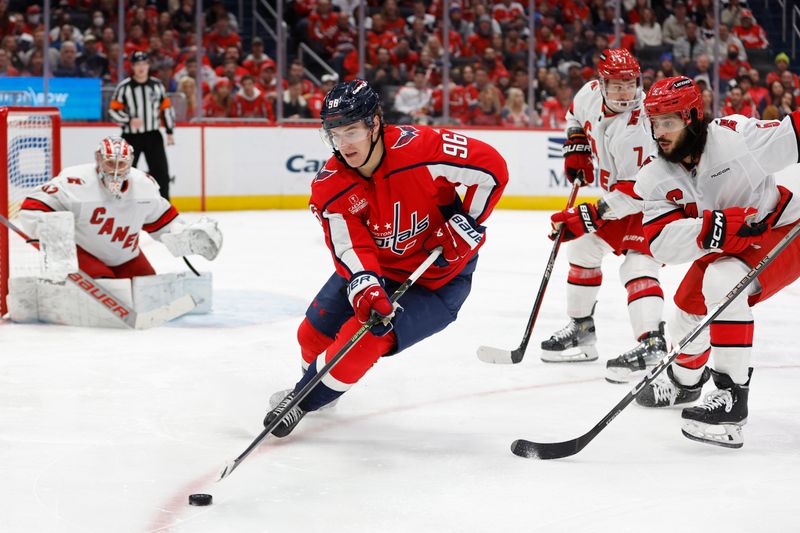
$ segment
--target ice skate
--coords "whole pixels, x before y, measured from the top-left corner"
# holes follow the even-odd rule
[[[582,362],[593,361],[597,359],[595,327],[592,316],[581,318],[571,318],[569,323],[563,328],[557,331],[547,340],[543,341],[541,345],[542,349],[541,360],[547,362]]]
[[[297,405],[293,409],[286,414],[278,425],[272,431],[273,435],[280,438],[288,436],[300,421],[307,413]],[[294,392],[290,392],[278,405],[267,414],[263,422],[265,427],[269,425],[274,419],[282,413],[294,397]]]
[[[682,416],[684,423],[682,432],[688,439],[730,448],[739,448],[743,446],[742,426],[747,422],[748,409],[747,405],[748,401],[750,378],[752,374],[751,367],[747,383],[743,385],[734,384],[729,375],[712,370],[710,371],[717,389],[706,395],[703,404],[697,406],[683,409]]]
[[[293,389],[287,389],[279,391],[272,394],[269,399],[269,404],[270,410],[275,409],[287,395],[293,391]],[[332,409],[338,404],[340,397],[314,411],[322,411]]]
[[[697,384],[690,386],[683,385],[676,380],[674,376],[672,367],[671,366],[666,369],[667,378],[660,377],[647,386],[642,391],[636,398],[636,403],[641,406],[646,407],[667,407],[694,402],[700,398],[703,385],[707,382],[710,376],[710,372],[707,368],[703,370],[700,380]]]
[[[664,322],[661,322],[657,330],[646,333],[640,337],[638,345],[616,358],[608,360],[606,366],[606,381],[613,383],[624,383],[640,379],[667,354],[667,346],[664,334]]]

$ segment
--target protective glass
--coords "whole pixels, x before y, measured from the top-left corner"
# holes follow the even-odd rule
[[[652,130],[654,138],[658,138],[665,134],[670,134],[678,132],[685,128],[686,124],[681,117],[676,114],[670,114],[651,117],[650,120]]]
[[[331,129],[320,128],[319,132],[322,139],[328,147],[334,150],[340,150],[342,146],[347,146],[359,143],[369,138],[373,129],[362,122],[350,124]]]
[[[601,79],[601,87],[603,96],[606,103],[612,111],[619,112],[623,112],[635,108],[641,99],[640,79],[630,80],[608,79]]]

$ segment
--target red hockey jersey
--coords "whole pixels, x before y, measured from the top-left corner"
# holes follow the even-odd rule
[[[384,133],[385,155],[371,178],[365,178],[332,156],[313,181],[310,208],[323,226],[326,242],[332,254],[337,273],[348,279],[358,271],[371,271],[397,282],[403,281],[428,257],[422,243],[456,211],[468,214],[480,224],[484,223],[498,201],[508,181],[507,165],[501,155],[488,144],[449,131],[420,126],[387,126]],[[441,287],[458,274],[480,247],[466,257],[443,268],[432,266],[417,282],[431,290]],[[462,184],[466,189],[463,199],[458,196],[456,188]]]

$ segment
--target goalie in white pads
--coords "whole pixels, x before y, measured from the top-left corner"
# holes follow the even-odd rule
[[[57,176],[24,199],[18,221],[29,236],[41,242],[40,253],[44,267],[43,277],[53,280],[80,269],[94,279],[155,276],[155,271],[139,247],[139,235],[143,231],[163,243],[174,256],[198,254],[210,260],[216,258],[222,243],[222,236],[215,221],[204,219],[191,224],[184,221],[175,208],[159,194],[159,187],[149,175],[132,167],[133,148],[119,137],[107,137],[101,141],[95,153],[95,162],[66,168]]]
[[[628,311],[634,337],[639,343],[627,352],[607,362],[606,380],[621,383],[640,377],[665,354],[666,347],[661,320],[663,305],[663,293],[658,279],[660,264],[651,256],[641,229],[641,201],[633,192],[637,170],[656,148],[645,122],[641,99],[640,66],[627,49],[607,49],[602,52],[598,66],[600,79],[587,83],[577,94],[567,114],[567,140],[564,146],[565,172],[569,181],[587,185],[594,180],[593,155],[597,164],[603,196],[597,206],[587,203],[556,213],[551,217],[555,227],[565,223],[564,242],[571,241],[567,247],[569,266],[567,296],[567,312],[571,322],[542,343],[542,360],[549,362],[591,361],[598,358],[593,314],[597,296],[603,277],[601,267],[603,258],[611,253],[625,256],[618,272],[628,294]]]
[[[686,77],[671,77],[655,82],[644,103],[661,154],[641,169],[634,189],[644,200],[644,230],[654,257],[666,264],[692,263],[675,295],[677,314],[668,324],[673,339],[682,339],[709,310],[717,306],[729,292],[799,221],[800,204],[790,190],[776,184],[774,173],[799,162],[800,110],[780,120],[762,121],[735,114],[706,123],[703,100],[696,84]],[[683,409],[683,434],[691,439],[727,447],[742,447],[743,441],[741,427],[747,420],[754,322],[751,306],[768,298],[800,277],[800,240],[795,240],[774,259],[754,282],[722,312],[698,338],[687,346],[667,370],[667,377],[655,381],[638,395],[637,404],[658,408],[699,400],[703,385],[711,376],[716,387],[700,405]],[[704,368],[713,353],[714,369]]]

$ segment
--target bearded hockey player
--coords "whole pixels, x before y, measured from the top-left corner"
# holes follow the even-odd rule
[[[567,312],[570,322],[542,343],[542,360],[549,362],[593,361],[598,358],[593,312],[603,276],[601,266],[603,258],[612,253],[625,256],[618,272],[628,294],[628,311],[636,346],[618,357],[607,362],[606,379],[611,382],[622,383],[639,377],[664,355],[666,347],[662,326],[663,293],[658,279],[660,264],[650,254],[641,226],[641,202],[633,191],[637,171],[655,148],[645,120],[641,99],[640,66],[627,49],[605,49],[601,55],[598,67],[600,79],[587,83],[577,94],[567,114],[566,142],[564,148],[566,176],[571,183],[591,184],[595,177],[594,159],[598,166],[598,175],[603,195],[597,206],[587,203],[556,213],[551,217],[555,227],[566,224],[563,240],[568,244]]]
[[[634,191],[644,199],[644,230],[654,257],[665,264],[692,263],[675,295],[677,314],[669,323],[672,339],[682,339],[710,309],[714,308],[743,277],[765,256],[798,221],[800,206],[790,190],[777,184],[773,174],[799,161],[800,112],[795,112],[780,120],[761,121],[736,114],[706,122],[701,92],[693,81],[682,76],[657,81],[646,96],[645,107],[660,155],[641,169]],[[754,332],[754,321],[751,307],[775,294],[800,276],[800,241],[796,240],[778,255],[752,284],[724,310],[696,340],[690,343],[666,371],[666,378],[655,381],[636,397],[640,406],[661,407],[698,401],[704,383],[711,377],[716,387],[701,404],[683,409],[683,434],[691,439],[727,447],[743,446],[742,426],[747,422],[749,390],[752,370],[749,366]],[[705,368],[711,354],[714,359],[713,369]]]
[[[321,369],[374,313],[383,318],[300,403],[286,415],[272,433],[280,438],[289,434],[306,413],[328,405],[359,381],[380,357],[396,354],[436,333],[454,321],[470,290],[472,277],[485,236],[483,225],[501,196],[508,179],[507,165],[498,152],[483,142],[447,131],[418,126],[395,126],[384,124],[380,98],[367,82],[359,79],[336,85],[324,98],[321,114],[323,139],[334,154],[313,180],[310,207],[320,223],[336,270],[313,300],[297,333],[305,372],[291,393],[267,414],[265,426],[282,413],[295,394]],[[399,301],[399,307],[392,306],[388,296],[439,246],[444,252]],[[460,184],[467,188],[463,200],[455,191]]]
[[[44,255],[43,265],[57,264],[63,259],[73,264],[64,272],[75,272],[75,266],[93,278],[127,278],[156,275],[155,271],[139,247],[139,236],[143,230],[161,242],[176,256],[198,254],[210,260],[215,258],[221,246],[222,236],[215,222],[206,219],[190,224],[186,223],[171,204],[159,195],[159,187],[149,175],[132,167],[133,149],[124,139],[109,136],[101,141],[95,153],[95,162],[64,168],[60,174],[24,199],[19,216],[20,224],[29,236],[40,241],[40,254]],[[63,251],[71,252],[72,257],[54,257]]]

